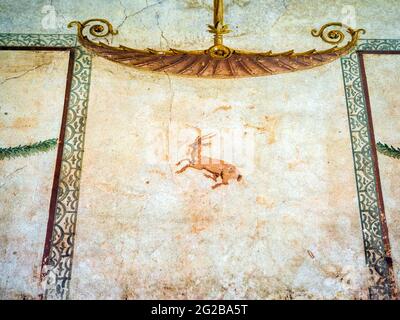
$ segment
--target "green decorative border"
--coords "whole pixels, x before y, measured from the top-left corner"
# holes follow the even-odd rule
[[[0,36],[0,45],[4,46],[27,47],[75,47],[77,43],[77,38],[75,35],[65,34],[22,34],[2,33]]]
[[[49,258],[42,271],[44,275],[42,283],[46,299],[68,299],[69,287],[71,276],[77,215],[84,142],[90,83],[92,59],[82,46],[77,46],[77,39],[75,35],[61,34],[52,35],[24,34],[0,34],[0,45],[18,47],[54,47],[73,48],[75,52],[72,80],[68,106],[61,168],[57,199],[55,219],[52,234]]]
[[[371,285],[369,289],[370,299],[393,299],[392,294],[393,290],[392,285],[391,271],[386,256],[384,241],[384,236],[381,224],[377,190],[377,184],[374,169],[374,161],[372,155],[372,145],[369,130],[367,106],[361,79],[361,69],[357,51],[396,51],[400,50],[400,40],[361,40],[356,50],[341,59],[350,131],[352,145],[354,164],[363,237],[366,262],[371,275]]]
[[[69,289],[69,284],[71,279],[72,261],[74,246],[77,215],[84,144],[91,72],[91,56],[81,47],[76,47],[74,66],[66,126],[59,185],[57,198],[56,217],[53,229],[51,249],[49,259],[47,263],[47,282],[45,294],[47,299],[68,299]]]

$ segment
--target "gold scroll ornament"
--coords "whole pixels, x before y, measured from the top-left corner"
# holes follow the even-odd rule
[[[106,19],[90,19],[84,22],[72,21],[67,27],[77,26],[79,40],[82,45],[95,54],[107,59],[127,66],[150,71],[187,76],[210,78],[231,78],[265,76],[297,71],[313,68],[329,63],[348,53],[356,46],[361,34],[366,32],[362,29],[354,29],[337,22],[325,24],[318,30],[313,29],[311,33],[314,37],[319,37],[325,42],[335,46],[329,49],[320,51],[313,49],[305,52],[297,53],[292,50],[280,53],[264,52],[254,52],[232,49],[223,44],[223,35],[230,32],[228,25],[224,24],[223,13],[223,0],[214,0],[214,24],[209,26],[209,32],[214,35],[214,45],[205,50],[194,50],[188,51],[173,49],[162,51],[150,49],[140,50],[123,46],[115,47],[102,42],[109,37],[118,33]],[[351,39],[344,45],[346,36],[345,31]]]

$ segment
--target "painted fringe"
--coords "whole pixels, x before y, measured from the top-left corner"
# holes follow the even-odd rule
[[[0,160],[9,159],[20,157],[27,157],[34,154],[42,152],[46,152],[56,147],[57,143],[57,139],[49,139],[46,140],[27,145],[21,145],[14,147],[0,148]]]
[[[400,148],[396,148],[392,146],[378,142],[377,144],[377,148],[378,152],[385,155],[396,159],[400,159]]]

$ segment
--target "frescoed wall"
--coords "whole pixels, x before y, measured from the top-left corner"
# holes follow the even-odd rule
[[[373,123],[375,140],[377,144],[379,169],[382,194],[382,201],[388,225],[388,233],[391,246],[394,266],[397,273],[397,281],[400,281],[400,259],[399,240],[400,235],[399,222],[399,212],[400,186],[396,174],[400,167],[400,154],[399,150],[400,130],[400,121],[399,100],[397,93],[399,89],[400,77],[400,57],[399,52],[388,55],[370,54],[365,56],[365,66]],[[384,83],[381,79],[385,79]]]
[[[356,186],[346,181],[354,181],[352,161],[343,93],[332,102],[323,98],[333,91],[343,91],[342,81],[335,70],[340,69],[339,61],[322,69],[268,78],[244,79],[237,81],[177,78],[131,70],[99,58],[94,58],[81,186],[79,220],[73,272],[78,275],[71,280],[71,298],[116,298],[286,298],[290,295],[294,298],[365,298],[368,276],[363,264],[362,240],[358,231],[360,226],[356,200]],[[188,158],[187,147],[198,135],[197,127],[205,134],[215,132],[217,136],[209,140],[213,144],[203,153],[233,163],[244,177],[241,181],[231,180],[228,185],[210,189],[216,183],[194,168],[177,175],[179,159]],[[322,86],[314,92],[307,92],[307,84],[300,85],[302,79],[314,80],[317,76],[325,78],[329,86]],[[285,85],[300,92],[297,97],[287,89],[280,89]]]
[[[56,147],[44,152],[26,152],[24,157],[18,155],[23,147],[59,137],[63,108],[69,55],[64,52],[40,51],[0,51],[0,109],[0,139],[1,147],[14,147],[14,153],[0,161],[1,178],[0,211],[1,226],[0,231],[1,243],[0,266],[2,276],[0,280],[0,298],[33,298],[42,293],[39,283],[44,242],[46,232],[56,159]]]
[[[309,33],[334,20],[368,31],[355,48],[341,58],[316,68],[272,76],[235,79],[209,79],[177,76],[167,72],[149,72],[115,63],[90,52],[81,45],[74,28],[67,29],[68,22],[96,17],[108,19],[119,33],[108,39],[110,45],[123,45],[139,49],[206,49],[213,44],[206,25],[212,22],[212,1],[99,1],[95,4],[84,1],[20,2],[4,1],[0,6],[0,145],[3,156],[0,160],[0,298],[8,299],[396,299],[399,279],[398,187],[396,178],[400,161],[396,156],[400,145],[396,94],[399,74],[398,16],[400,8],[396,1],[326,1],[317,5],[314,1],[225,1],[225,21],[233,32],[225,36],[225,44],[241,50],[272,51],[327,49],[331,47]]]

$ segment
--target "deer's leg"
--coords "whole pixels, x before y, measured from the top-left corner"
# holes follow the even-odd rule
[[[212,189],[215,189],[220,186],[224,185],[228,185],[228,183],[220,182],[222,183],[218,183],[213,186],[212,185]]]
[[[204,172],[204,176],[211,179],[216,182],[217,182],[217,179],[219,175],[217,174],[210,175],[205,173]]]
[[[183,172],[187,169],[193,166],[190,164],[189,164],[185,166],[180,169],[181,170],[176,171],[176,174],[179,174]]]
[[[228,185],[229,183],[229,178],[228,176],[223,174],[223,173],[222,171],[221,176],[222,182],[220,183],[218,183],[213,186],[212,185],[212,189],[215,189],[220,186],[224,185]]]
[[[183,159],[176,163],[176,166],[179,166],[182,162],[187,161],[191,162],[190,161],[190,159]]]

